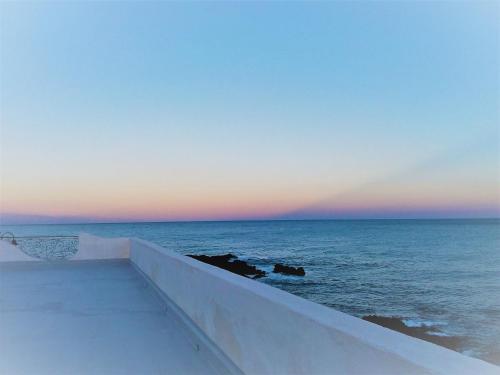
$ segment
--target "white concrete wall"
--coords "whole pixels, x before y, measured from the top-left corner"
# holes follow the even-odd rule
[[[114,259],[129,258],[130,250],[130,240],[127,238],[104,238],[85,233],[81,233],[79,236],[78,251],[70,260],[87,260],[110,259]]]
[[[78,241],[78,252],[68,260],[88,260],[111,259],[122,259],[129,258],[130,252],[130,240],[127,238],[104,238],[85,233],[80,233]],[[0,262],[41,261],[45,260],[29,256],[20,250],[19,246],[14,246],[7,240],[0,240]]]
[[[264,284],[238,276],[138,239],[131,239],[130,258],[215,344],[246,374],[500,374],[500,368],[435,345],[390,330],[303,299]]]
[[[18,248],[20,247],[12,245],[9,240],[0,240],[0,262],[15,262],[36,261],[40,261],[40,259],[34,258],[27,255]]]

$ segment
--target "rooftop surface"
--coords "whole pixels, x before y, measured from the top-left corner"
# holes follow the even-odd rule
[[[216,373],[206,355],[190,338],[189,333],[172,311],[168,310],[160,296],[128,260],[95,261],[47,263],[0,263],[0,373],[59,374],[98,373],[114,374],[136,373],[207,374]]]

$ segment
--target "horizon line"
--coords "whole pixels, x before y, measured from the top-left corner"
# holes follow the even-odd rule
[[[288,222],[301,221],[404,221],[449,221],[478,220],[500,220],[500,216],[495,217],[418,217],[399,217],[357,218],[305,218],[301,219],[295,218],[279,218],[257,219],[225,219],[203,220],[181,220],[141,221],[93,221],[71,222],[66,223],[62,222],[32,223],[16,223],[12,224],[0,222],[0,226],[44,225],[89,225],[110,224],[114,225],[125,224],[178,224],[201,223],[233,223],[242,222],[280,222],[284,221]]]

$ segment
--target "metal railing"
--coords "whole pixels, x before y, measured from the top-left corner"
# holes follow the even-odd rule
[[[0,233],[0,240],[7,241],[16,247],[28,256],[45,260],[64,260],[74,255],[78,250],[78,236],[52,236],[48,235],[36,236],[16,236],[10,232]]]

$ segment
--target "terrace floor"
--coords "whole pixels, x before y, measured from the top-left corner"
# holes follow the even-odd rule
[[[77,262],[45,263],[0,263],[0,374],[74,374],[85,373],[104,374],[151,373],[184,374],[206,374],[217,373],[217,369],[210,359],[209,351],[197,346],[187,328],[171,310],[166,310],[164,302],[159,295],[135,268],[127,261],[83,261]]]

